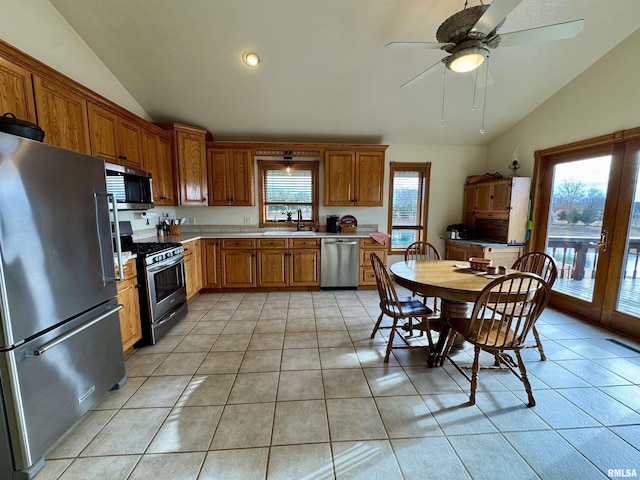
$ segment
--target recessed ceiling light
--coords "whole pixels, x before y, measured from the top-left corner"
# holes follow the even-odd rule
[[[242,59],[245,64],[251,67],[255,67],[256,66],[260,63],[260,58],[256,53],[252,52],[246,52],[242,54]]]

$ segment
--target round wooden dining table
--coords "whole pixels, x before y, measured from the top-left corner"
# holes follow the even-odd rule
[[[469,318],[473,304],[484,287],[497,277],[479,271],[471,270],[468,262],[452,260],[411,260],[391,264],[390,271],[396,283],[414,292],[418,292],[430,297],[439,297],[441,301],[441,325],[437,344],[434,349],[429,355],[428,365],[433,367],[441,364],[440,358],[449,329],[447,318]],[[515,271],[507,268],[507,274]]]

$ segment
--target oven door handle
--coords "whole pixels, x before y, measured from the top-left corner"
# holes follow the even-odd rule
[[[183,255],[178,255],[171,258],[158,263],[147,266],[147,273],[153,273],[166,268],[172,266],[181,262],[183,262]]]

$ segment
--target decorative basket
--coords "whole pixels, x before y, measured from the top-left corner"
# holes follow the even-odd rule
[[[490,259],[478,257],[472,257],[468,259],[472,270],[482,271],[486,271],[488,266],[492,266],[492,260]]]
[[[169,225],[169,234],[172,235],[180,235],[181,233],[181,225],[179,224],[175,225]]]
[[[341,232],[344,233],[356,233],[357,231],[357,226],[355,225],[341,225],[340,228]]]

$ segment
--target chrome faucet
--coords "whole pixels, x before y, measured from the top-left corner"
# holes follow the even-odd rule
[[[302,213],[300,208],[298,208],[297,215],[297,231],[301,231],[303,228],[304,227],[302,219]]]

